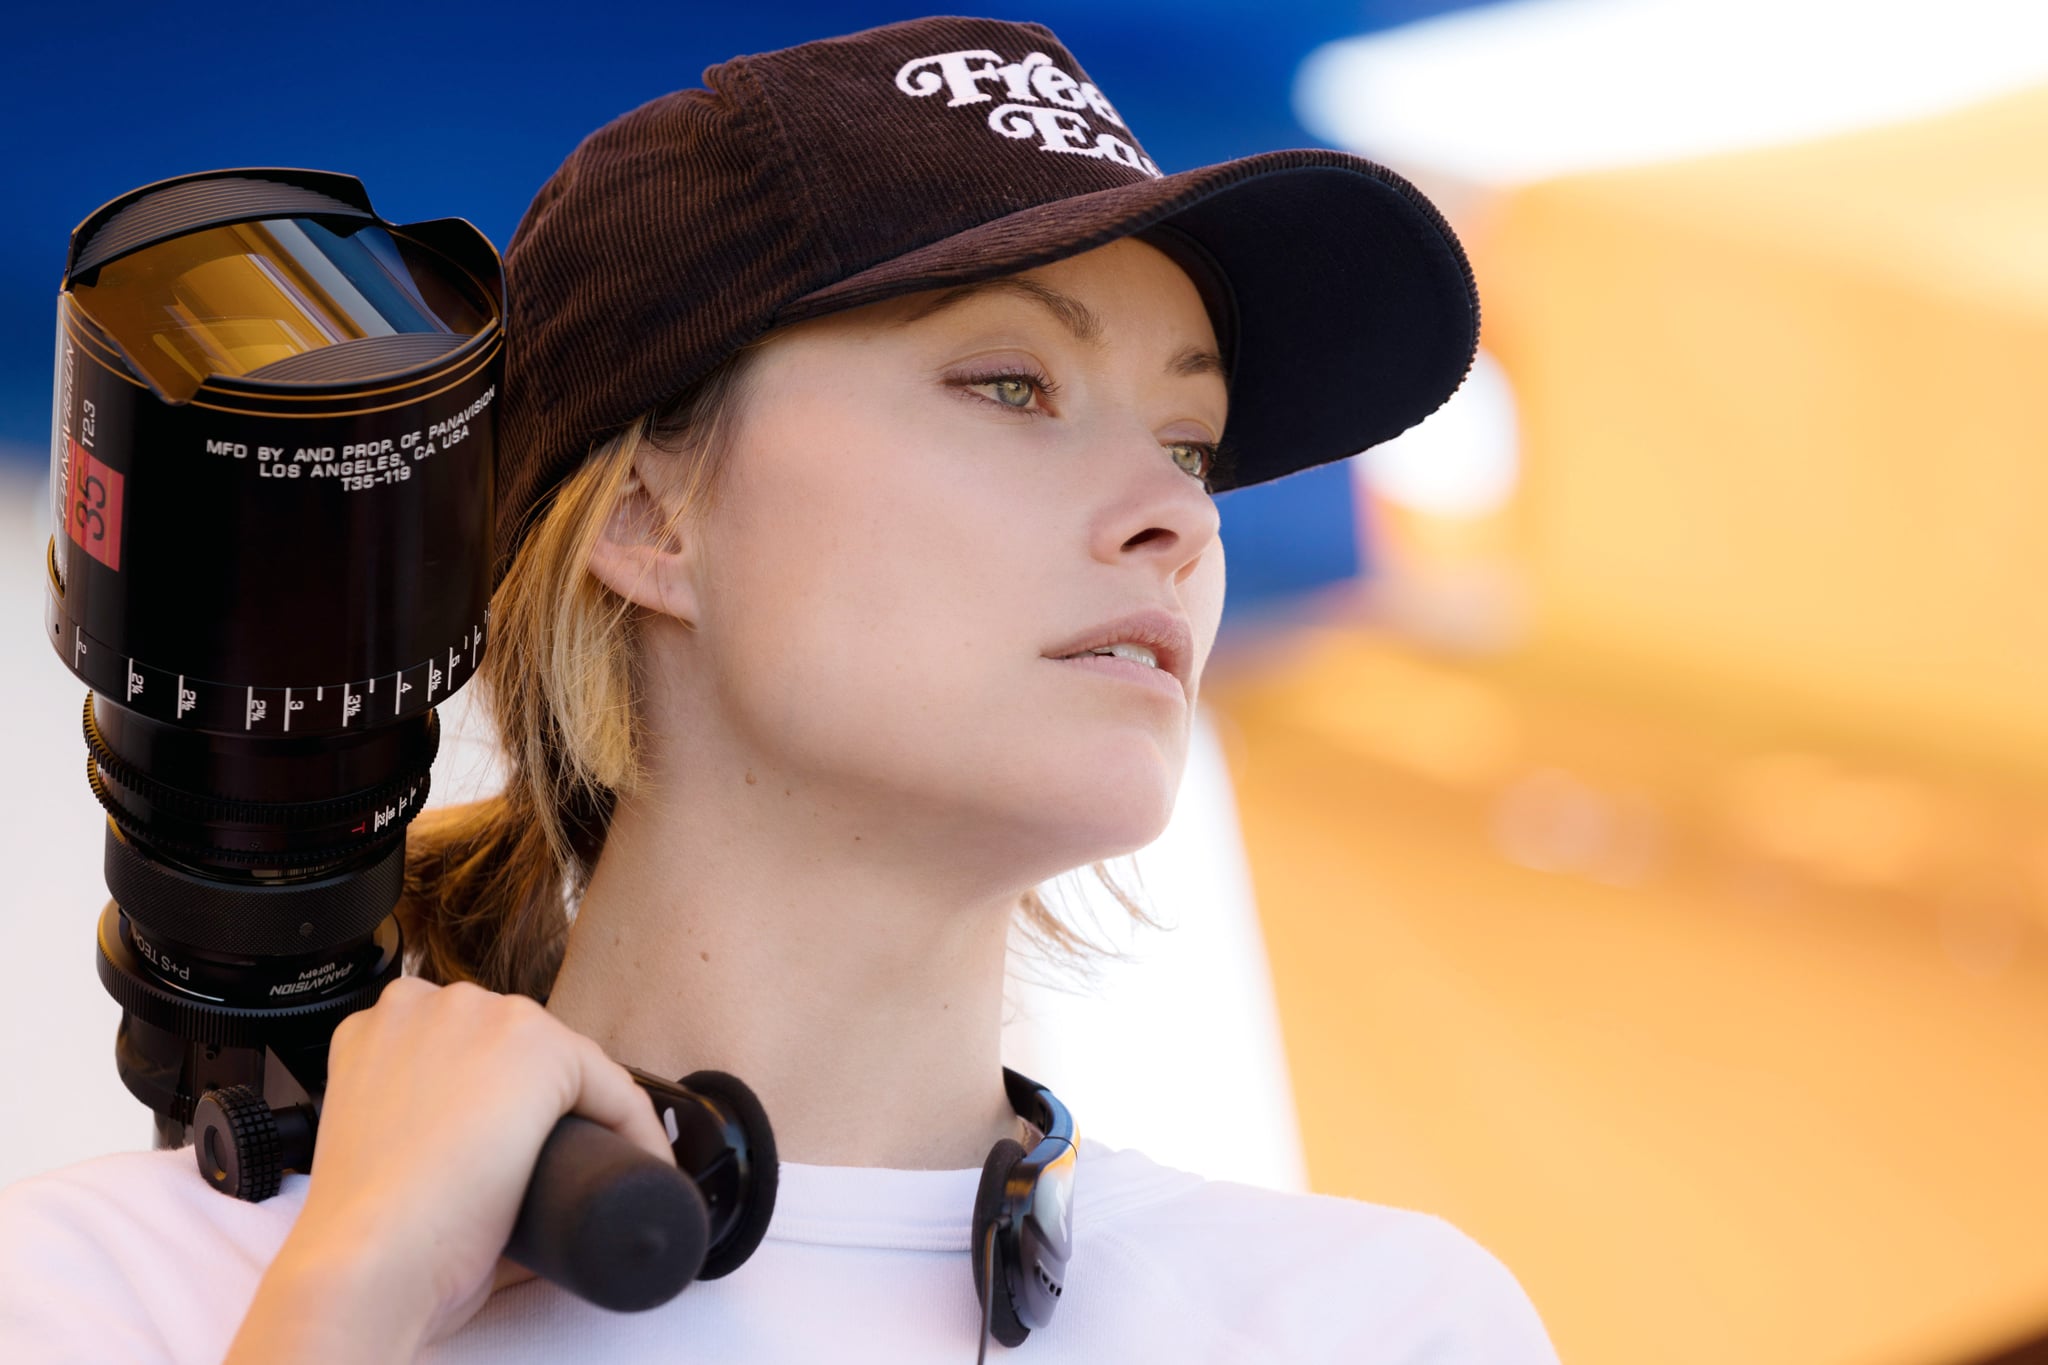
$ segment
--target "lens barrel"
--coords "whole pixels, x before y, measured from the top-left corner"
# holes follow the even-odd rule
[[[404,829],[423,804],[439,731],[433,708],[474,675],[487,643],[495,412],[503,375],[503,278],[495,248],[458,218],[399,225],[382,220],[353,176],[255,167],[180,177],[133,191],[98,209],[75,230],[58,303],[46,624],[52,647],[89,690],[83,717],[90,785],[109,815],[107,880],[114,897],[99,930],[101,978],[140,1027],[123,1026],[123,1078],[174,1126],[188,1121],[205,1048],[261,1048],[269,1036],[303,1049],[399,970],[400,941],[388,917],[401,885]]]
[[[342,736],[421,716],[474,671],[487,625],[494,404],[502,381],[502,277],[489,241],[459,219],[395,227],[377,218],[353,178],[307,172],[239,171],[148,186],[101,209],[77,229],[60,300],[52,461],[53,526],[48,624],[58,654],[92,690],[143,718],[209,733],[263,738]]]

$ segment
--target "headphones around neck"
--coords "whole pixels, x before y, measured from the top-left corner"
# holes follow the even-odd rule
[[[983,1307],[983,1350],[989,1333],[1006,1347],[1020,1346],[1032,1329],[1047,1326],[1062,1294],[1072,1243],[1072,1200],[1077,1138],[1071,1115],[1050,1090],[1006,1066],[1004,1073],[1005,1090],[1014,1111],[1044,1135],[1028,1152],[1016,1140],[1004,1139],[994,1145],[983,1167],[972,1223],[972,1265],[978,1299]]]
[[[983,1308],[982,1351],[990,1334],[1007,1348],[1021,1345],[1032,1329],[1047,1326],[1062,1294],[1072,1242],[1072,1202],[1077,1136],[1071,1115],[1050,1090],[1006,1066],[1004,1088],[1014,1112],[1044,1135],[1028,1150],[1014,1139],[998,1140],[985,1161],[972,1218],[972,1268],[977,1299]],[[627,1067],[654,1104],[668,1134],[676,1160],[703,1198],[702,1265],[694,1279],[713,1279],[733,1272],[752,1255],[767,1232],[775,1202],[778,1162],[771,1126],[759,1101],[743,1083],[724,1073],[700,1070],[676,1083]]]

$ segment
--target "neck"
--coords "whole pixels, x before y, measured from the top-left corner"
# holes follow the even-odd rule
[[[624,1063],[677,1079],[702,1067],[732,1073],[756,1092],[771,1119],[782,1158],[812,1164],[944,1169],[980,1166],[994,1140],[1020,1133],[1000,1082],[1000,1026],[1008,928],[1017,893],[996,891],[933,858],[929,839],[907,847],[872,803],[816,800],[769,772],[715,763],[693,792],[658,785],[660,799],[620,800],[575,922],[547,1008]]]

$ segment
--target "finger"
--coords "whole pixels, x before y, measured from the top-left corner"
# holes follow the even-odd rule
[[[577,1034],[581,1046],[577,1048],[581,1085],[574,1111],[612,1129],[654,1155],[673,1164],[673,1151],[648,1095],[625,1068],[612,1059],[593,1041]]]
[[[350,1046],[382,1025],[410,1012],[427,999],[437,998],[442,988],[414,977],[401,976],[387,983],[370,1006],[352,1012],[344,1017],[330,1034],[330,1048]]]

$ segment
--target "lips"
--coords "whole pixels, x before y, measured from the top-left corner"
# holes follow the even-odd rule
[[[1045,651],[1044,658],[1059,659],[1120,643],[1141,645],[1153,651],[1160,671],[1168,674],[1178,681],[1184,694],[1191,694],[1189,674],[1192,654],[1191,634],[1184,618],[1160,609],[1147,609],[1099,624]]]

